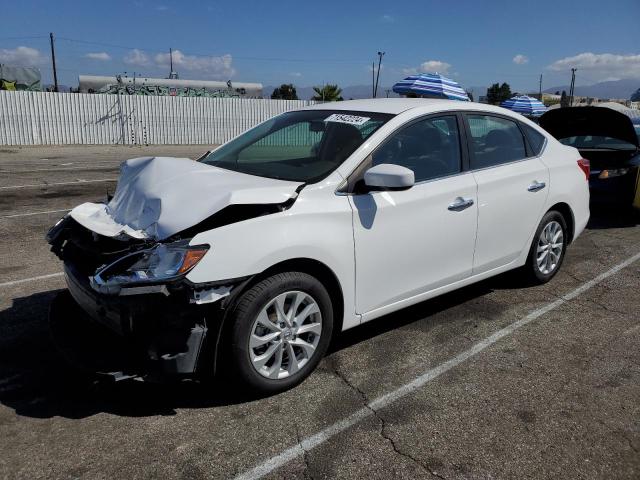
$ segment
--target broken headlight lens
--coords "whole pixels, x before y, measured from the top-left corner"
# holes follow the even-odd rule
[[[182,276],[192,269],[204,256],[209,249],[209,245],[190,246],[183,242],[173,244],[159,244],[150,249],[132,253],[120,259],[97,272],[95,276],[91,278],[91,284],[97,291],[104,291],[104,287],[120,286],[132,284],[152,283],[170,280]]]

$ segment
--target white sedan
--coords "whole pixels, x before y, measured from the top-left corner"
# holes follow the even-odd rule
[[[418,99],[353,100],[319,105],[273,117],[197,160],[149,156],[125,161],[115,194],[108,202],[80,204],[50,230],[48,240],[63,262],[69,289],[55,300],[50,311],[53,334],[70,358],[79,359],[73,343],[83,343],[85,354],[80,360],[92,364],[94,370],[121,378],[174,375],[208,377],[216,373],[253,392],[272,393],[292,387],[309,375],[322,359],[334,334],[433,297],[516,268],[533,282],[547,282],[560,270],[567,247],[584,229],[589,217],[589,165],[574,148],[564,146],[528,119],[501,108],[466,102]],[[82,335],[81,340],[69,340],[68,332]]]

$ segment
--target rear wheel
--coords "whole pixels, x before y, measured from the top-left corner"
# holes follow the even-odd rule
[[[551,280],[559,270],[562,264],[566,250],[568,239],[566,222],[562,214],[556,211],[548,211],[541,221],[536,231],[525,266],[523,267],[523,271],[527,277],[535,283],[542,284]]]
[[[325,288],[316,278],[301,272],[287,272],[277,274],[258,282],[239,297],[227,320],[230,324],[226,341],[227,345],[222,360],[226,375],[243,390],[263,394],[272,394],[288,389],[304,380],[315,368],[327,350],[332,333],[333,319],[331,300]]]

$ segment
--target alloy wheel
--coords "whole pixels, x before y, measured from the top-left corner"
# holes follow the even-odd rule
[[[249,353],[251,362],[255,370],[261,375],[270,379],[282,379],[294,374],[306,365],[316,352],[322,331],[322,317],[318,304],[312,296],[302,291],[288,291],[277,296],[268,302],[260,311],[253,323],[249,340]]]
[[[562,227],[558,222],[554,220],[545,225],[538,238],[536,256],[537,268],[543,275],[548,275],[555,271],[563,254],[564,244],[564,240]]]

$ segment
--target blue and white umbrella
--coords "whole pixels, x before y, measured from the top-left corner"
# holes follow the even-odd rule
[[[535,98],[524,95],[517,95],[501,103],[501,106],[508,109],[525,115],[538,116],[546,112],[547,108],[544,104]]]
[[[409,76],[394,85],[392,90],[396,93],[403,95],[413,94],[426,97],[451,99],[465,101],[469,101],[469,97],[462,87],[456,82],[437,73],[427,73]]]

